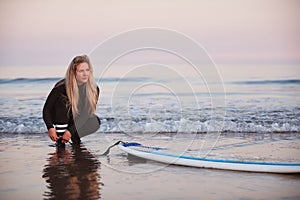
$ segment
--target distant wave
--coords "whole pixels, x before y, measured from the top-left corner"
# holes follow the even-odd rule
[[[230,84],[254,85],[300,85],[300,79],[288,79],[284,80],[251,80],[245,81],[227,82]],[[16,84],[35,83],[37,82],[42,83],[53,83],[58,81],[62,79],[62,77],[54,77],[50,78],[15,78],[11,79],[7,78],[0,79],[0,84]],[[158,81],[156,80],[152,80],[151,78],[147,77],[143,77],[117,78],[113,77],[103,78],[97,78],[95,77],[96,82],[100,81],[101,82],[137,82],[154,81]],[[161,82],[167,80],[158,80]]]
[[[56,82],[62,79],[62,77],[54,77],[52,78],[17,78],[11,79],[3,78],[5,79],[0,79],[0,84],[19,84],[30,83],[43,82],[47,83],[48,82]],[[150,79],[151,78],[146,78],[141,77],[137,78],[99,78],[95,78],[96,81],[107,82],[140,82],[149,81]]]
[[[16,78],[14,79],[0,79],[0,84],[15,84],[26,83],[43,82],[53,82],[58,81],[62,78]]]
[[[248,81],[243,81],[231,82],[234,84],[238,84],[255,85],[275,85],[273,84],[280,85],[291,85],[289,84],[296,85],[300,85],[300,79],[289,79],[285,80],[264,80]]]

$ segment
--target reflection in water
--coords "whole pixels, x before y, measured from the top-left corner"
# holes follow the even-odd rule
[[[132,165],[138,164],[147,163],[147,160],[143,158],[138,157],[130,154],[128,154],[127,157],[129,166],[134,166]]]
[[[81,145],[73,145],[73,147],[69,149],[67,148],[57,148],[56,152],[49,154],[51,155],[48,159],[48,164],[44,168],[43,173],[43,177],[46,181],[50,190],[44,193],[45,199],[100,199],[100,186],[104,185],[100,181],[100,176],[97,172],[98,168],[100,168],[100,162],[85,148]]]

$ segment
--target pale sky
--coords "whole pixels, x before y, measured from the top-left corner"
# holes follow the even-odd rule
[[[67,0],[63,1],[57,0],[0,0],[0,66],[37,66],[66,65],[73,56],[84,53],[88,53],[100,43],[110,37],[119,33],[133,29],[145,27],[156,27],[174,30],[185,34],[194,39],[204,47],[217,64],[286,64],[290,63],[295,64],[300,64],[300,11],[300,0],[211,0],[203,1],[197,0],[193,1],[185,0],[133,0],[107,1],[97,0],[91,1],[77,0]]]

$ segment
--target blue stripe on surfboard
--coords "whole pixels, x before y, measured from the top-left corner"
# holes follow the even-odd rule
[[[242,164],[261,165],[281,166],[300,166],[300,163],[288,163],[270,162],[266,162],[250,161],[246,161],[230,160],[220,159],[204,158],[196,157],[181,155],[174,154],[161,152],[150,151],[144,152],[146,151],[142,151],[140,152],[158,155],[166,156],[170,157],[186,159],[191,160],[195,160],[213,162],[223,163]],[[138,143],[127,143],[127,145],[125,144],[122,145],[125,147],[130,147],[135,146],[133,147],[148,148],[158,150],[164,149],[165,148],[144,146]],[[139,150],[134,149],[137,151]]]
[[[128,143],[124,143],[123,146],[126,147],[138,147],[146,149],[161,150],[166,150],[166,148],[157,147],[145,146],[139,143],[135,142],[130,142]]]

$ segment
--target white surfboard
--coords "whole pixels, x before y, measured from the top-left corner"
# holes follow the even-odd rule
[[[243,171],[254,172],[277,173],[300,173],[300,163],[287,163],[271,162],[249,161],[228,160],[208,158],[195,157],[183,155],[178,155],[167,152],[164,148],[144,146],[140,144],[135,142],[129,143],[121,143],[118,145],[120,149],[126,152],[131,155],[146,159],[168,164],[180,165],[193,167],[206,168],[219,169],[230,170]]]

